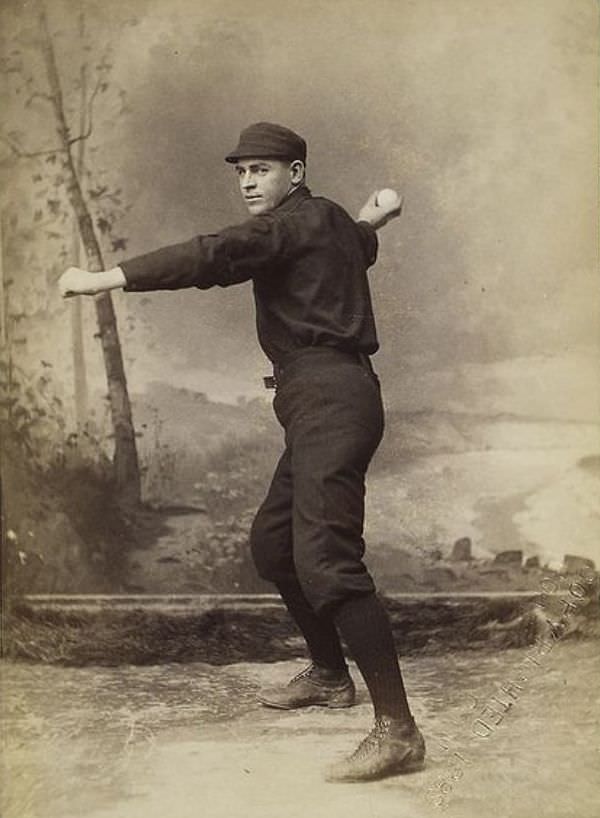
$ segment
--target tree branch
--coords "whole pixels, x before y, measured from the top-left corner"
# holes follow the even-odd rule
[[[68,139],[68,145],[70,146],[78,142],[83,141],[89,138],[91,134],[91,125],[86,130],[86,132],[75,137]]]
[[[80,141],[88,139],[91,135],[93,130],[93,106],[95,98],[99,92],[105,80],[99,75],[95,85],[90,95],[87,106],[87,126],[84,132],[75,137],[68,139],[68,146],[72,145]]]
[[[101,75],[98,74],[96,82],[89,97],[87,105],[87,125],[86,132],[88,136],[92,134],[93,124],[94,101],[101,89],[104,81]]]

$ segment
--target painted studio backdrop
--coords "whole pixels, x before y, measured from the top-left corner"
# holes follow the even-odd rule
[[[384,591],[535,586],[524,565],[560,567],[567,555],[599,561],[597,517],[599,511],[596,106],[597,32],[596,5],[586,0],[488,0],[333,2],[106,0],[48,0],[44,17],[40,3],[2,3],[2,108],[5,114],[0,146],[3,490],[8,583],[14,593],[262,591],[245,548],[247,531],[283,441],[261,379],[270,371],[255,339],[251,285],[216,291],[113,295],[139,462],[142,511],[123,508],[114,483],[115,414],[107,384],[98,303],[89,298],[61,302],[55,282],[67,265],[94,266],[87,212],[106,268],[134,255],[245,219],[235,176],[222,159],[248,123],[268,119],[291,126],[307,138],[309,188],[339,202],[354,215],[372,190],[392,186],[405,196],[404,214],[380,233],[380,260],[370,273],[381,347],[373,362],[381,377],[388,416],[386,436],[369,475],[366,535],[369,559]]]

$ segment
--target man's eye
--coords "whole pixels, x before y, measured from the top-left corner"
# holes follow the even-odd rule
[[[265,175],[269,172],[269,168],[265,167],[261,167],[259,170],[259,174],[264,176]]]

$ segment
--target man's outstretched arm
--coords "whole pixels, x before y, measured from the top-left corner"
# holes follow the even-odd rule
[[[268,215],[254,217],[239,225],[226,228],[218,234],[200,235],[190,240],[158,249],[122,262],[120,266],[98,273],[71,267],[59,278],[59,288],[63,297],[78,295],[92,295],[118,288],[134,292],[180,289],[194,287],[206,289],[216,286],[226,287],[248,281],[256,272],[285,255],[289,241],[288,233],[281,221]]]

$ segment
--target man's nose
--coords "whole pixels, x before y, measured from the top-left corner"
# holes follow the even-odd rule
[[[241,185],[244,190],[247,190],[255,187],[256,183],[254,176],[250,171],[246,171],[242,176]]]

